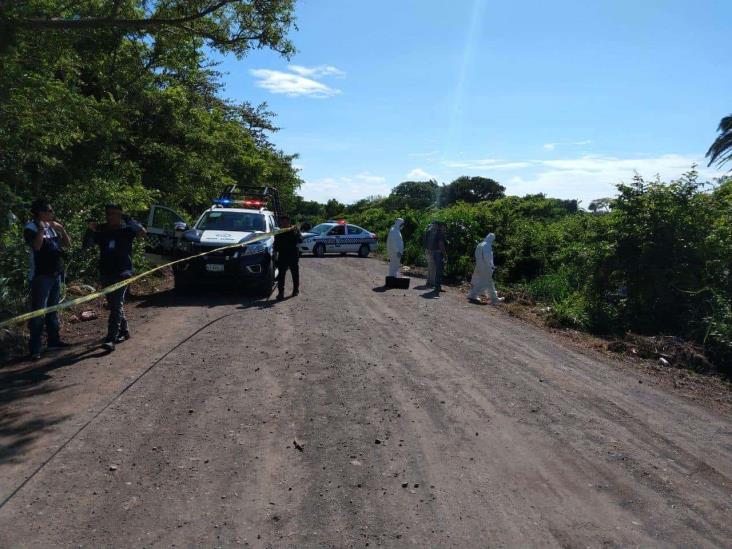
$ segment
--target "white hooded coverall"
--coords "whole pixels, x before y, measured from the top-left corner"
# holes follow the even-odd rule
[[[388,233],[387,242],[387,251],[389,259],[389,265],[388,276],[393,277],[397,277],[399,274],[401,260],[404,250],[404,244],[400,229],[404,226],[404,219],[398,218]]]
[[[496,292],[492,276],[495,267],[493,259],[492,244],[495,239],[494,233],[489,233],[482,242],[478,244],[475,250],[475,254],[476,266],[471,281],[471,289],[468,295],[468,299],[479,299],[480,295],[487,291],[493,304],[500,302]]]

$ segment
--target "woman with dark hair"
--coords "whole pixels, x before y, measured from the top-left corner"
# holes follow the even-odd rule
[[[24,227],[24,239],[30,249],[30,270],[29,275],[31,290],[31,304],[34,311],[59,304],[63,272],[63,260],[65,253],[62,247],[70,247],[71,241],[63,226],[54,219],[54,211],[47,199],[39,198],[32,203],[31,208],[33,219]],[[70,346],[60,340],[58,313],[54,311],[43,316],[34,318],[29,321],[30,340],[29,345],[31,360],[38,360],[42,352],[42,339],[44,323],[46,328],[48,350],[56,350]]]

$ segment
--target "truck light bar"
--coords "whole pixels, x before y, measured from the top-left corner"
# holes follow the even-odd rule
[[[219,198],[213,200],[213,204],[224,206],[242,206],[259,207],[263,207],[266,205],[265,201],[259,200],[234,200],[227,198]]]

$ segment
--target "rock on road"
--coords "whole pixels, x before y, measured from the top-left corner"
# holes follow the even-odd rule
[[[110,355],[87,354],[74,361],[14,377],[1,394],[0,443],[0,547],[149,547],[153,546],[368,547],[732,547],[732,427],[730,419],[641,379],[644,375],[513,318],[496,308],[471,306],[453,289],[437,300],[425,298],[426,289],[378,291],[386,269],[380,260],[329,257],[302,259],[303,294],[279,303],[220,293],[182,299],[164,295],[150,300],[148,319],[133,326],[135,337]]]

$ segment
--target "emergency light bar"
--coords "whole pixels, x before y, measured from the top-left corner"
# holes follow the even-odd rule
[[[265,201],[257,200],[234,200],[227,198],[219,198],[213,200],[213,204],[224,206],[242,206],[259,207],[263,207],[266,205]]]
[[[212,204],[223,207],[236,207],[263,208],[270,207],[278,218],[282,213],[277,189],[272,187],[256,187],[250,186],[228,185],[222,192],[220,196],[212,201]]]

